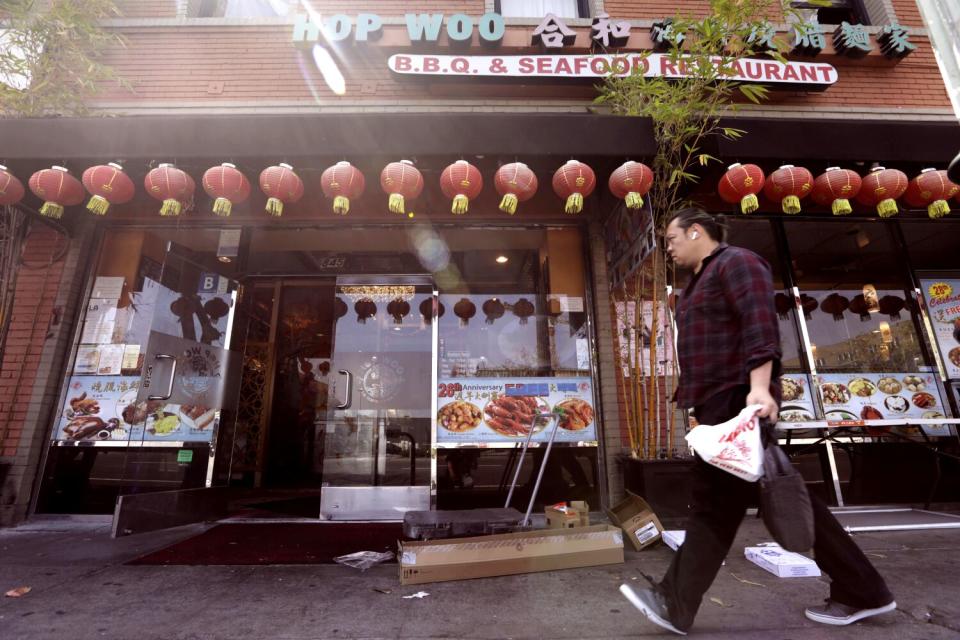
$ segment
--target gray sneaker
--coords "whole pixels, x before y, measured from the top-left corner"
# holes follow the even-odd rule
[[[862,619],[892,611],[896,609],[896,602],[892,601],[885,605],[873,608],[857,608],[834,601],[828,598],[824,605],[807,608],[804,613],[808,619],[824,624],[835,625],[847,625]]]
[[[677,629],[669,619],[666,601],[660,593],[653,589],[643,589],[636,591],[626,584],[620,585],[620,591],[632,605],[642,612],[649,620],[663,628],[680,635],[687,635],[685,631]]]

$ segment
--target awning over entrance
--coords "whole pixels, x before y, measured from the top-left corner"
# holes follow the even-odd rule
[[[422,155],[580,156],[649,157],[654,151],[651,121],[642,118],[589,114],[483,113],[339,113],[295,115],[219,115],[28,119],[0,120],[0,136],[5,160],[92,158],[156,158],[211,157],[218,158],[344,156],[366,154],[406,157]],[[893,162],[926,162],[944,166],[960,150],[960,125],[950,122],[828,120],[812,117],[808,119],[736,118],[725,124],[748,131],[740,141],[720,141],[717,157],[802,161],[818,159]]]

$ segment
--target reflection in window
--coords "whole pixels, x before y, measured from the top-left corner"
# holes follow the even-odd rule
[[[794,262],[794,272],[801,290],[811,301],[806,308],[807,322],[815,363],[820,373],[843,372],[922,371],[927,364],[916,331],[912,309],[906,296],[907,284],[900,262],[889,258],[895,254],[886,226],[878,223],[858,222],[826,224],[786,220],[785,224]]]

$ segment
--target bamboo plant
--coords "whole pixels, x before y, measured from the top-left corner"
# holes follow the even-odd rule
[[[672,211],[696,201],[693,190],[707,167],[720,161],[705,150],[719,139],[736,140],[746,133],[722,120],[746,105],[758,105],[768,98],[767,86],[741,83],[731,79],[735,61],[748,57],[766,57],[783,62],[792,42],[806,36],[817,24],[805,23],[789,0],[710,0],[709,14],[696,18],[678,16],[657,26],[663,53],[678,68],[682,65],[689,74],[684,78],[645,77],[641,70],[624,77],[610,76],[601,87],[597,102],[615,114],[650,118],[657,150],[650,164],[655,179],[647,196],[657,237],[661,238]],[[670,307],[669,293],[676,283],[674,270],[658,244],[641,268],[617,290],[613,291],[618,327],[617,335],[618,373],[622,374],[621,399],[632,457],[641,459],[666,458],[678,456],[686,429],[684,413],[673,410],[671,402],[678,374],[669,323],[659,321]],[[649,355],[643,356],[645,316],[650,316]],[[658,357],[657,341],[664,345]],[[808,4],[821,5],[820,0]]]

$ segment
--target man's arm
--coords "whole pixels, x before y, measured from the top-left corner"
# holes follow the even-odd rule
[[[779,331],[774,304],[774,293],[770,269],[763,260],[752,254],[741,254],[726,265],[721,280],[727,300],[739,318],[741,329],[741,341],[745,356],[745,364],[749,375],[750,391],[747,398],[747,404],[759,404],[764,406],[759,415],[775,422],[778,416],[778,407],[770,392],[770,386],[773,369],[773,362],[781,357]]]

